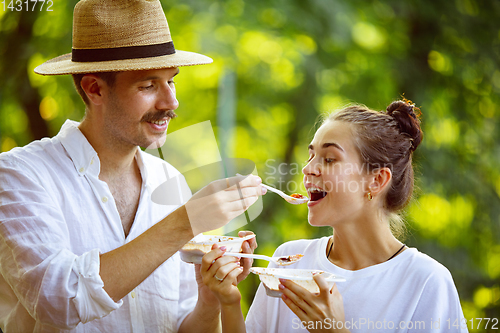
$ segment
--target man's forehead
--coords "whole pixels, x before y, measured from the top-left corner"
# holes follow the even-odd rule
[[[143,81],[157,79],[168,79],[173,77],[179,73],[179,67],[171,67],[173,68],[155,69],[144,70],[128,71],[123,71],[118,73],[119,79],[128,79],[132,81]]]

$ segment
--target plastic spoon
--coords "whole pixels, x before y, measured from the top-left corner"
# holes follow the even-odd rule
[[[301,204],[305,203],[309,201],[309,198],[306,196],[302,196],[302,198],[296,198],[288,195],[281,191],[277,189],[272,187],[265,184],[261,184],[262,187],[264,187],[270,191],[275,193],[279,195],[283,198],[288,202],[292,204]]]
[[[260,259],[276,263],[277,265],[284,266],[293,264],[299,261],[304,256],[301,254],[291,255],[289,256],[271,257],[264,255],[255,254],[237,253],[226,252],[222,255],[226,255],[243,258],[247,258]]]

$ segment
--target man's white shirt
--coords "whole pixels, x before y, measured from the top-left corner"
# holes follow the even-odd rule
[[[177,252],[121,301],[115,303],[103,289],[103,283],[99,275],[99,254],[108,252],[129,242],[176,209],[178,205],[158,205],[151,201],[151,193],[166,180],[176,177],[185,182],[184,177],[171,165],[138,149],[136,159],[143,179],[137,214],[129,233],[126,238],[116,205],[107,184],[99,179],[100,164],[98,155],[79,129],[77,122],[67,120],[56,137],[41,140],[0,155],[0,327],[6,332],[59,332],[69,330],[76,332],[176,332],[182,321],[193,309],[197,300],[197,284],[195,280],[194,266],[181,261]]]

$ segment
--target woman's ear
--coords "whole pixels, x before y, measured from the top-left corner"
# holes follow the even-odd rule
[[[82,78],[81,83],[81,87],[87,96],[91,104],[99,105],[102,104],[103,93],[103,89],[105,85],[105,83],[102,79],[97,76],[93,74],[87,74]]]
[[[368,191],[371,192],[371,195],[374,196],[383,192],[385,188],[389,185],[390,181],[392,178],[392,173],[390,169],[386,167],[377,169],[371,171],[372,174],[370,178],[372,180],[368,186]]]

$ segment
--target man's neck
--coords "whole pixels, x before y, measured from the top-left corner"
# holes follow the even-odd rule
[[[134,169],[135,157],[138,147],[129,145],[125,146],[104,136],[99,135],[99,131],[91,130],[91,125],[84,121],[80,124],[79,128],[97,153],[100,161],[100,170],[99,179],[106,181],[111,181],[126,174]]]
[[[103,151],[100,152],[96,150],[98,154],[101,166],[100,171],[99,178],[107,182],[117,179],[121,178],[127,174],[133,171],[136,166],[135,157],[138,148],[136,146],[134,149],[124,153],[117,152],[116,150],[104,152],[106,151]]]

